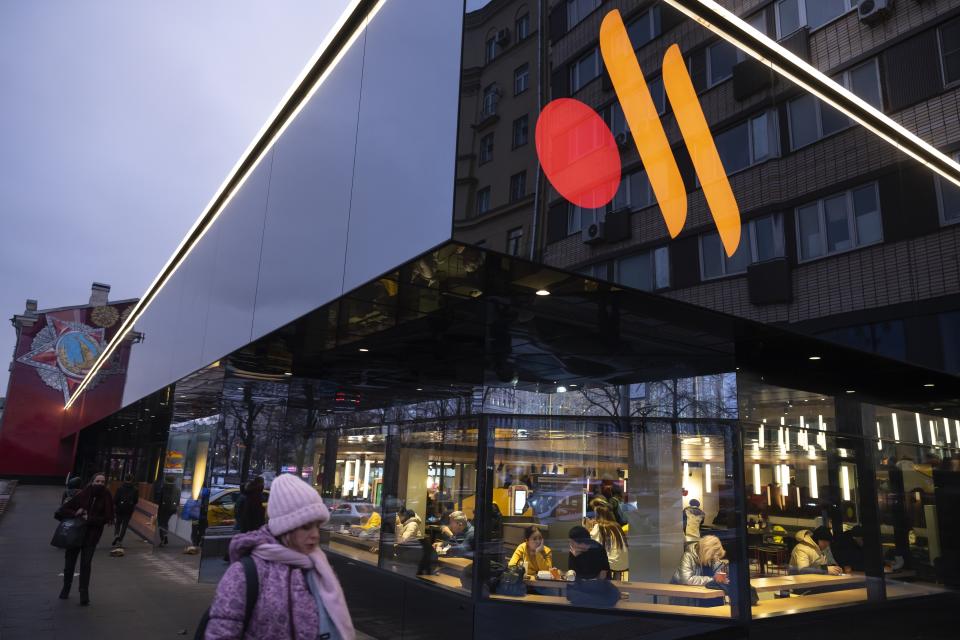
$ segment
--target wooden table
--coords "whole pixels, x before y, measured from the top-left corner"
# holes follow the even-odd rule
[[[868,598],[866,588],[853,588],[844,590],[821,594],[763,600],[751,608],[752,619],[760,619],[768,617],[820,610],[834,607],[851,605],[866,602]]]
[[[630,581],[626,582],[614,581],[612,583],[618,590],[656,597],[678,597],[701,600],[710,600],[724,597],[724,591],[717,589],[711,589],[701,586],[664,583]],[[529,586],[546,589],[565,590],[570,583],[562,580],[542,580],[536,579],[525,581]]]
[[[473,560],[468,558],[458,557],[454,557],[438,556],[438,562],[443,566],[462,570],[473,564]]]
[[[703,607],[637,602],[626,600],[621,600],[612,608],[622,610],[639,611],[643,612],[716,618],[730,618],[730,606]],[[531,594],[524,596],[508,596],[495,594],[490,596],[494,600],[569,606],[567,599],[562,596]]]
[[[417,576],[418,579],[449,589],[457,591],[469,595],[470,591],[464,588],[459,578],[450,575],[442,574],[436,575],[421,575]]]
[[[864,575],[858,574],[839,576],[816,574],[802,574],[798,575],[765,577],[751,579],[751,584],[757,592],[784,591],[790,591],[796,589],[810,589],[824,587],[847,586],[851,588],[863,586],[867,580]]]

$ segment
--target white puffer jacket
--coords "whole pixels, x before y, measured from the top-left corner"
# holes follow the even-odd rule
[[[821,567],[831,564],[831,558],[821,550],[817,542],[813,540],[812,533],[808,530],[799,530],[795,536],[797,543],[792,552],[789,563],[790,572],[796,574],[808,573],[827,574],[826,570]]]

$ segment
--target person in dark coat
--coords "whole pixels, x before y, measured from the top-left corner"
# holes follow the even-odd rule
[[[139,499],[139,493],[132,474],[128,474],[123,483],[117,490],[114,500],[114,509],[116,518],[115,531],[115,536],[111,546],[121,546],[129,524]]]
[[[830,548],[837,563],[845,572],[865,570],[865,559],[863,547],[863,529],[859,524],[835,536]]]
[[[242,503],[238,501],[237,512],[237,519],[241,532],[247,532],[257,530],[266,523],[266,511],[264,505],[264,480],[259,475],[248,483]]]
[[[98,473],[93,476],[91,483],[63,505],[57,515],[62,518],[83,518],[86,522],[86,529],[82,546],[78,548],[66,550],[63,584],[59,599],[68,599],[78,556],[80,559],[80,582],[79,589],[81,606],[89,605],[89,588],[91,569],[93,556],[105,525],[111,523],[114,519],[113,499],[106,485],[106,476],[102,473]]]
[[[158,498],[158,509],[157,520],[160,537],[160,546],[168,545],[168,532],[169,520],[172,515],[176,513],[179,505],[179,494],[173,476],[166,476],[160,490],[160,494]]]
[[[81,480],[80,476],[71,476],[66,483],[66,488],[62,495],[61,504],[62,505],[81,491]]]

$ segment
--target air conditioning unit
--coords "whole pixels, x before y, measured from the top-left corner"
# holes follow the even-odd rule
[[[588,244],[598,244],[605,241],[605,233],[604,224],[601,222],[594,222],[583,228],[581,232],[581,238],[583,243]]]
[[[615,140],[618,147],[621,148],[625,147],[628,143],[629,139],[629,134],[626,132],[620,132],[615,135]]]
[[[886,18],[892,11],[893,0],[861,0],[857,9],[860,21],[866,24],[871,25],[878,23]]]
[[[510,34],[509,29],[505,28],[497,31],[496,36],[496,42],[501,45],[505,45],[509,43],[510,38]]]

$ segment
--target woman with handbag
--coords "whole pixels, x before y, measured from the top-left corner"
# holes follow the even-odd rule
[[[517,546],[508,564],[509,567],[521,566],[525,571],[525,576],[531,579],[536,578],[538,571],[550,571],[554,568],[551,549],[544,544],[544,539],[541,529],[536,525],[530,525],[524,529],[524,541]]]
[[[113,499],[106,485],[106,479],[104,473],[96,473],[89,485],[65,503],[58,512],[59,518],[81,518],[86,522],[82,545],[78,547],[66,549],[63,584],[59,599],[68,599],[78,556],[80,560],[80,606],[90,605],[89,588],[92,560],[98,542],[102,534],[104,526],[114,521]]]

